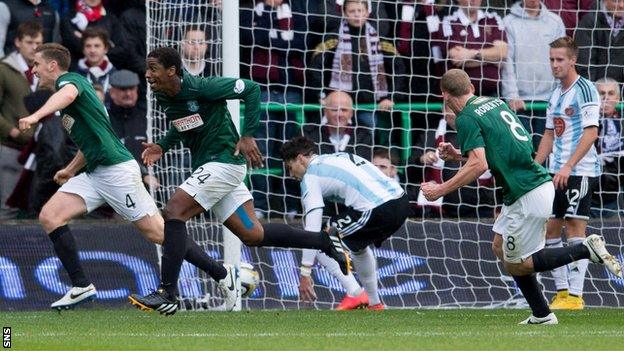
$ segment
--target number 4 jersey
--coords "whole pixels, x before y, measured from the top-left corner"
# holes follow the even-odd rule
[[[316,156],[312,159],[304,176],[301,181],[301,189],[303,209],[305,214],[315,209],[324,208],[324,200],[342,203],[349,207],[361,212],[372,209],[390,200],[398,198],[403,195],[404,191],[396,181],[385,176],[378,168],[368,161],[356,155],[345,153],[336,153]]]
[[[534,152],[530,135],[522,125],[517,117],[501,99],[474,96],[468,100],[464,109],[457,115],[456,124],[458,143],[463,155],[467,156],[469,151],[480,147],[484,147],[488,165],[496,180],[498,185],[502,186],[503,199],[504,205],[512,205],[518,198],[551,179],[546,169],[532,160]]]

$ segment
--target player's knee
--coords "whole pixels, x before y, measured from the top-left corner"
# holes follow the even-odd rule
[[[254,226],[254,228],[250,230],[246,230],[242,232],[240,238],[243,243],[248,246],[260,246],[264,238],[264,232],[261,226]]]
[[[61,218],[57,215],[56,215],[54,211],[48,207],[44,206],[40,212],[38,217],[39,221],[44,229],[47,233],[51,233],[55,229],[65,224]]]
[[[168,205],[162,210],[162,216],[166,222],[166,220],[171,220],[176,219],[183,220],[182,215],[176,206],[172,206]]]
[[[527,265],[526,262],[520,263],[519,264],[513,263],[505,262],[505,267],[508,273],[513,276],[522,276],[526,275],[531,274],[533,273],[532,268]]]

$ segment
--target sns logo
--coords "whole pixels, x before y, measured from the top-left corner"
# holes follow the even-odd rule
[[[11,327],[3,327],[3,348],[11,348]]]

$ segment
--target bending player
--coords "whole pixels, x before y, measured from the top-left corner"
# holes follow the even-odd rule
[[[331,226],[338,228],[345,247],[349,249],[356,270],[369,299],[368,309],[381,310],[385,308],[380,299],[378,292],[378,281],[376,260],[370,247],[373,243],[377,248],[404,224],[409,212],[409,201],[406,194],[397,182],[388,178],[376,167],[367,160],[356,155],[345,153],[336,153],[317,156],[318,145],[306,137],[298,136],[285,143],[281,149],[281,156],[290,175],[301,182],[302,203],[306,221],[313,226],[320,227],[325,199],[330,199],[344,203],[349,208],[342,213],[332,217],[329,222]]]
[[[139,166],[130,153],[115,135],[105,108],[98,98],[91,84],[82,75],[67,72],[71,59],[69,51],[61,45],[51,43],[42,45],[36,49],[33,71],[39,78],[42,85],[55,86],[57,90],[39,110],[19,121],[19,127],[23,130],[33,127],[41,118],[61,110],[63,125],[79,149],[74,159],[63,169],[56,173],[54,180],[62,185],[44,206],[39,215],[40,222],[52,241],[56,253],[70,277],[72,288],[60,299],[50,306],[56,309],[68,309],[95,296],[97,290],[86,276],[81,266],[74,238],[67,224],[70,220],[93,210],[106,202],[125,219],[131,221],[147,239],[162,245],[164,237],[164,222],[154,202],[142,184]],[[235,273],[231,266],[227,268],[213,260],[196,244],[189,239],[184,254],[185,259],[206,272],[219,283],[219,288],[225,295],[226,303],[233,306],[236,296],[230,296],[231,280],[225,277]],[[85,166],[86,172],[74,176]]]
[[[319,249],[337,261],[346,275],[349,271],[349,259],[335,230],[324,232],[309,232],[292,228],[284,224],[271,223],[262,226],[255,217],[252,196],[243,182],[246,172],[246,157],[252,167],[262,165],[262,158],[253,137],[258,124],[260,105],[260,89],[256,83],[243,79],[215,77],[195,77],[181,70],[181,58],[178,52],[171,48],[162,47],[154,50],[148,54],[146,76],[157,102],[163,109],[171,125],[165,137],[157,142],[144,144],[143,160],[149,166],[161,158],[164,152],[181,141],[191,150],[193,173],[176,191],[168,201],[164,210],[165,224],[160,287],[153,293],[145,296],[133,295],[129,297],[130,302],[138,308],[149,311],[153,309],[172,314],[177,311],[176,286],[187,242],[186,220],[209,209],[236,235],[248,246],[272,246]],[[245,117],[240,136],[237,132],[227,109],[226,99],[241,99],[245,101]],[[240,285],[234,281],[235,287]]]
[[[534,160],[541,165],[550,154],[549,170],[556,188],[553,209],[553,218],[548,219],[546,238],[546,247],[562,247],[562,230],[564,225],[568,245],[578,245],[585,240],[592,198],[601,173],[601,165],[594,143],[598,137],[598,130],[600,115],[600,98],[594,84],[577,73],[575,66],[579,49],[570,37],[562,37],[550,44],[550,63],[554,77],[560,80],[561,85],[554,90],[549,101],[549,107],[546,118],[546,129]],[[584,302],[582,296],[588,260],[579,260],[574,263],[554,269],[552,273],[556,286],[557,292],[551,304],[551,309],[584,309]]]
[[[440,157],[446,160],[463,160],[462,155],[467,156],[464,164],[454,177],[441,184],[423,182],[421,189],[428,200],[433,201],[475,180],[489,168],[502,188],[504,205],[493,227],[494,233],[493,250],[501,260],[523,294],[532,311],[532,315],[520,324],[558,324],[557,318],[550,310],[534,273],[547,271],[581,259],[590,259],[593,263],[604,264],[615,276],[622,277],[620,262],[607,252],[603,238],[597,235],[589,235],[581,245],[544,249],[545,225],[551,213],[555,190],[547,170],[533,160],[533,148],[530,135],[524,128],[517,117],[501,99],[476,96],[468,75],[463,70],[451,69],[442,78],[440,84],[445,105],[457,115],[447,117],[450,124],[456,124],[457,138],[461,151],[446,142],[439,145]]]

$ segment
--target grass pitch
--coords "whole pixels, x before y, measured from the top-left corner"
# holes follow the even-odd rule
[[[555,326],[518,326],[518,322],[529,315],[529,310],[403,310],[371,311],[359,310],[346,312],[305,310],[297,311],[257,311],[233,313],[213,312],[180,312],[169,318],[153,313],[145,313],[128,308],[116,310],[85,309],[60,313],[51,311],[39,312],[0,312],[0,324],[12,327],[12,350],[158,350],[362,350],[528,350],[532,351],[547,350],[616,350],[624,348],[624,311],[616,309],[591,309],[575,312],[557,312],[560,324]]]

